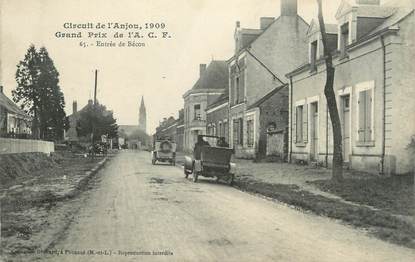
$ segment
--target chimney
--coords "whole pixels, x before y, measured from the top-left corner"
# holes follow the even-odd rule
[[[281,8],[281,16],[296,16],[297,14],[297,0],[280,0]]]
[[[77,102],[75,99],[73,102],[73,114],[77,113]]]
[[[3,93],[3,86],[0,86],[0,93]]]
[[[380,5],[380,0],[356,0],[356,4],[361,5]]]
[[[260,29],[262,30],[266,29],[269,25],[273,23],[274,19],[273,17],[261,17],[260,20]]]
[[[240,28],[240,21],[236,21],[236,28]]]
[[[206,64],[200,64],[200,77],[205,73],[206,69]]]

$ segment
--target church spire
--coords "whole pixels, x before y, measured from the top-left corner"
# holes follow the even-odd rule
[[[144,101],[144,97],[142,95],[139,111],[139,128],[144,131],[146,132],[146,119],[147,121],[146,113],[146,109]]]

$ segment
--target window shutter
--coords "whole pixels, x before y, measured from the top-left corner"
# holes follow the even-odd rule
[[[243,145],[244,134],[243,133],[243,120],[241,117],[239,120],[239,125],[240,131],[239,129],[240,139],[239,144],[242,145]]]
[[[303,109],[303,142],[307,142],[308,140],[308,104],[304,104]]]
[[[372,119],[372,103],[373,97],[372,99],[372,94],[371,90],[368,90],[364,93],[366,93],[366,101],[365,105],[366,109],[365,111],[366,115],[365,128],[365,141],[371,141],[372,139],[372,125],[371,127]]]
[[[235,120],[234,119],[232,123],[232,127],[233,131],[232,129],[233,137],[232,139],[233,143],[234,148],[237,144],[238,139],[237,134],[238,136],[237,132],[238,128],[237,125],[237,121]]]
[[[239,87],[238,85],[239,90],[238,95],[239,93],[238,101],[240,102],[244,102],[245,86],[244,87],[245,79],[245,71],[243,68],[240,73],[239,82]]]
[[[366,92],[364,91],[360,92],[359,91],[358,106],[358,121],[359,119],[358,126],[358,140],[360,141],[364,141],[365,137],[365,108],[366,96]]]
[[[231,84],[230,91],[230,99],[231,105],[233,105],[235,100],[234,98],[235,96],[235,83],[234,76],[235,75],[231,74],[230,79],[230,86]]]
[[[292,114],[292,121],[291,119],[292,127],[292,131],[291,129],[292,135],[293,143],[296,143],[297,141],[297,131],[296,122],[297,118],[296,116],[298,112],[298,108],[296,106],[295,109],[295,114]]]

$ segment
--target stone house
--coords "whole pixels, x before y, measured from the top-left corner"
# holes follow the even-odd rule
[[[406,148],[415,132],[415,122],[407,119],[415,115],[415,89],[413,88],[415,67],[412,61],[415,53],[414,36],[414,18],[413,3],[402,3],[398,5],[381,5],[379,0],[359,0],[355,1],[342,1],[336,13],[337,25],[334,34],[331,25],[329,46],[332,50],[335,73],[334,87],[342,126],[343,148],[343,157],[346,164],[353,169],[385,174],[404,173],[409,172],[413,166]],[[331,123],[327,111],[324,89],[326,74],[324,60],[322,56],[322,46],[318,23],[314,22],[308,32],[309,60],[286,76],[290,78],[290,89],[289,124],[290,128],[289,143],[289,153],[293,161],[319,162],[329,166],[332,160],[332,152],[333,144]]]
[[[176,144],[176,149],[178,152],[182,152],[183,151],[184,139],[184,111],[185,110],[181,109],[179,111],[179,118],[177,119],[176,134],[176,140],[175,138]]]
[[[229,116],[230,144],[235,150],[236,157],[252,158],[260,154],[266,154],[265,131],[271,123],[275,123],[277,129],[285,129],[288,123],[284,117],[271,119],[268,124],[260,114],[266,113],[256,103],[275,90],[280,90],[272,95],[285,97],[286,93],[283,88],[288,82],[284,75],[293,70],[307,58],[307,40],[306,33],[309,27],[307,23],[297,14],[297,0],[281,0],[281,15],[276,20],[272,17],[261,17],[259,29],[249,29],[241,28],[240,23],[237,22],[234,36],[235,40],[235,55],[228,61],[229,75]],[[280,108],[284,105],[274,104],[275,108]],[[281,98],[275,101],[283,101]],[[288,107],[283,111],[287,111]]]
[[[176,136],[176,130],[178,123],[178,121],[172,116],[168,117],[170,118],[164,118],[163,120],[156,129],[156,138],[161,139],[168,139],[175,140]]]
[[[226,61],[221,61],[213,60],[207,67],[204,63],[200,65],[200,73],[199,78],[190,90],[189,90],[183,95],[184,103],[184,151],[191,151],[193,148],[199,134],[206,134],[206,109],[209,104],[223,94],[228,87],[228,70]]]
[[[207,120],[207,134],[212,135],[221,136],[219,137],[224,137],[226,142],[229,143],[229,125],[228,121],[229,113],[229,97],[228,90],[225,90],[225,93],[216,100],[209,105],[206,110]]]
[[[32,118],[28,115],[11,100],[3,93],[3,86],[0,86],[0,137],[10,137],[25,138],[29,137],[32,133],[31,128],[32,122]]]
[[[164,118],[162,122],[160,122],[158,127],[156,127],[156,131],[154,135],[153,136],[153,140],[162,139],[166,138],[170,139],[176,143],[176,151],[183,151],[183,147],[184,125],[184,110],[182,109],[180,110],[179,111],[179,117],[176,119],[172,116],[168,118]]]
[[[250,119],[249,117],[246,123],[247,129],[246,137],[248,146],[253,145],[254,141],[258,141],[256,153],[257,157],[272,156],[277,156],[281,159],[286,159],[288,148],[288,142],[287,138],[288,132],[288,85],[283,85],[272,90],[267,94],[256,102],[247,108],[246,113],[248,116],[252,114],[257,121],[258,125],[254,130],[253,125],[249,123]]]

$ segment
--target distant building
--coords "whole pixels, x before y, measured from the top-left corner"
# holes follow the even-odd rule
[[[154,141],[158,139],[169,139],[175,142],[176,144],[176,150],[179,151],[183,151],[184,124],[184,110],[182,109],[180,110],[179,111],[179,118],[175,119],[174,117],[164,118],[163,120],[156,129],[156,133],[152,136]]]
[[[183,95],[184,103],[184,151],[190,151],[192,150],[199,134],[206,134],[206,109],[209,104],[223,94],[228,87],[228,70],[226,61],[221,61],[213,60],[207,67],[206,64],[201,64],[199,78],[190,90],[189,90]]]
[[[184,109],[180,109],[182,110],[179,110],[179,119],[177,120],[176,133],[176,150],[179,151],[183,151],[184,147]]]
[[[142,131],[147,132],[147,119],[146,108],[144,102],[144,98],[142,95],[139,111],[139,120],[138,125],[139,129],[144,130]]]
[[[141,99],[139,110],[138,121],[137,125],[118,125],[118,136],[122,138],[124,143],[128,148],[133,149],[143,149],[147,147],[150,142],[150,137],[146,134],[147,126],[147,118],[146,109],[144,101],[144,96]]]
[[[24,137],[32,135],[31,128],[32,122],[32,118],[28,115],[3,93],[3,86],[0,86],[0,137]]]
[[[380,0],[343,0],[336,13],[337,25],[328,26],[329,46],[332,51],[335,70],[334,86],[341,123],[343,143],[343,158],[345,163],[353,169],[362,170],[374,173],[397,174],[410,172],[414,164],[411,159],[410,153],[406,148],[415,132],[415,105],[414,100],[415,64],[412,58],[415,51],[414,27],[415,23],[413,1],[401,1],[403,5],[380,5]],[[331,165],[333,153],[333,137],[332,126],[328,115],[324,90],[326,75],[320,29],[317,21],[313,21],[307,34],[308,41],[309,59],[287,75],[291,79],[290,94],[290,153],[292,161],[315,162]]]

